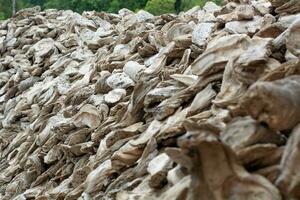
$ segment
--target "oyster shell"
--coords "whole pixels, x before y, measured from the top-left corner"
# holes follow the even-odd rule
[[[155,16],[143,10],[135,12],[123,8],[116,14],[92,11],[87,11],[80,14],[68,11],[50,9],[42,11],[40,7],[30,8],[18,12],[13,18],[0,22],[0,200],[35,199],[40,200],[49,199],[84,200],[91,199],[192,200],[201,199],[214,200],[247,199],[277,200],[284,199],[299,199],[300,181],[299,177],[300,61],[299,0],[227,0],[222,7],[208,1],[203,8],[197,6],[185,12]]]

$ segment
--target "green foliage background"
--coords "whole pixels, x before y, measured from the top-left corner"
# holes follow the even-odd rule
[[[65,10],[70,9],[77,12],[81,13],[84,11],[91,10],[111,12],[115,13],[119,10],[123,8],[127,8],[133,11],[137,11],[141,9],[144,9],[156,15],[164,13],[175,13],[175,0],[17,0],[17,10],[28,7],[39,5],[44,9],[51,8],[63,9]],[[0,19],[4,19],[10,17],[12,12],[12,0],[0,0]],[[197,5],[202,6],[209,0],[182,0],[180,10],[186,10],[191,8]],[[221,0],[211,0],[221,5]]]

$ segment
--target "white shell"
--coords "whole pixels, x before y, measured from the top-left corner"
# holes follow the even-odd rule
[[[129,76],[131,79],[136,81],[138,80],[137,77],[138,73],[139,73],[145,70],[146,68],[145,66],[133,61],[128,61],[130,62],[127,62],[124,66],[123,70],[125,74]]]
[[[104,95],[104,101],[109,104],[113,104],[116,103],[121,100],[125,95],[126,97],[126,90],[122,89],[115,89],[113,90],[108,93]]]
[[[151,160],[152,161],[148,164],[147,171],[152,175],[156,174],[156,173],[169,168],[172,166],[172,161],[168,155],[164,153],[163,153]]]
[[[134,86],[134,82],[129,76],[124,73],[115,73],[108,77],[106,81],[106,83],[112,88],[117,89],[127,89],[129,87]]]

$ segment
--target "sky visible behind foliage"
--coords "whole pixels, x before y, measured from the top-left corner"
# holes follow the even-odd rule
[[[92,11],[90,10],[103,11],[116,13],[123,8],[127,8],[133,11],[137,11],[143,9],[148,11],[156,15],[167,13],[176,13],[175,4],[176,0],[17,0],[17,10],[28,7],[39,5],[44,9],[51,8],[61,9],[65,10],[70,9],[77,12],[81,13],[84,11]],[[12,0],[0,0],[0,19],[11,17],[12,13]],[[181,0],[180,10],[187,10],[197,5],[202,6],[209,0]],[[210,0],[220,4],[221,4],[222,0]]]

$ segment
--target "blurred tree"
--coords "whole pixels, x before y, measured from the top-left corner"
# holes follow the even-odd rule
[[[203,7],[208,0],[149,0],[147,4],[146,5],[145,10],[146,10],[156,15],[164,13],[175,13],[176,11],[177,15],[180,11],[185,11],[192,8],[192,7],[197,6]],[[209,0],[214,2],[217,4],[221,4],[223,0]]]
[[[33,5],[42,5],[49,0],[27,0],[28,2],[29,3]]]
[[[146,5],[145,8],[145,10],[155,15],[159,15],[165,13],[175,13],[174,4],[175,6],[175,0],[149,0]]]
[[[43,9],[48,8],[53,8],[66,10],[69,9],[81,13],[86,10],[91,10],[112,12],[117,13],[120,9],[125,8],[129,9],[133,11],[137,11],[140,9],[144,9],[156,15],[164,13],[179,13],[180,11],[189,9],[197,5],[202,6],[209,0],[16,0],[16,10],[37,5],[40,5]],[[7,18],[12,15],[13,5],[13,0],[0,0],[0,19]],[[221,3],[223,0],[211,0],[217,3]]]
[[[0,0],[0,19],[5,19],[11,17],[14,11],[14,9],[16,13],[19,9],[20,9],[32,6],[37,4],[32,4],[31,5],[30,0]],[[14,2],[15,3],[15,10],[14,8]]]
[[[110,6],[108,10],[108,12],[113,12],[114,13],[118,12],[119,8],[121,7],[120,2],[119,0],[112,0],[110,4]]]
[[[16,0],[12,0],[12,15],[15,15],[16,11]]]
[[[149,0],[126,0],[128,1],[116,0],[120,2],[118,10],[122,9],[123,8],[127,8],[133,11],[135,11],[145,7],[148,1]]]
[[[175,9],[177,14],[180,14],[178,13],[182,10],[181,9],[182,0],[176,0],[175,5]]]
[[[12,13],[12,2],[7,0],[0,0],[0,15],[1,19],[4,19],[10,17]]]
[[[143,8],[146,4],[148,0],[128,0],[124,1],[118,0],[71,0],[67,1],[59,0],[41,0],[45,2],[43,4],[45,8],[69,9],[82,13],[83,11],[90,10],[102,11],[115,12],[123,8],[127,8],[134,11],[138,9]],[[36,0],[34,1],[38,1],[40,0]]]

